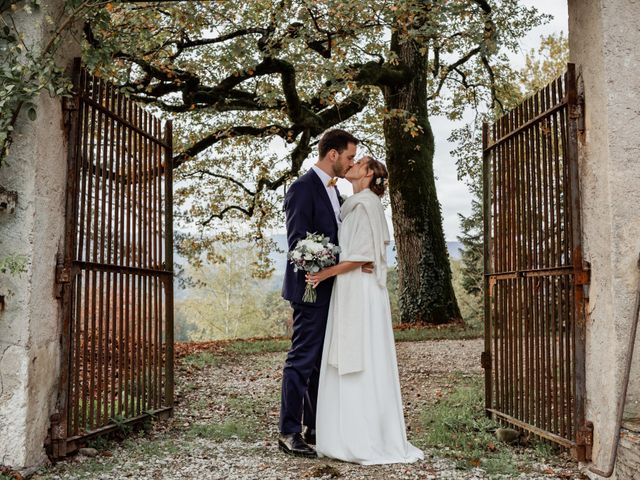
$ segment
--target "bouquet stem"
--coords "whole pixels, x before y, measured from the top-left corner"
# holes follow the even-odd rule
[[[316,291],[310,283],[306,283],[305,291],[303,297],[303,302],[310,303],[315,303],[315,302],[317,298],[317,293]]]

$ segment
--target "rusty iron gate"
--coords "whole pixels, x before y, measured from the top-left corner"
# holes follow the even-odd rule
[[[578,138],[582,112],[581,98],[578,94],[575,65],[569,64],[566,73],[490,125],[485,123],[483,127],[485,290],[485,346],[482,361],[485,372],[486,411],[501,422],[526,430],[571,449],[577,458],[583,460],[590,455],[591,429],[585,418],[585,308],[588,272],[582,264],[578,169]]]
[[[62,304],[62,361],[57,413],[51,419],[49,450],[54,459],[76,449],[93,436],[106,433],[151,416],[171,414],[173,404],[172,149],[172,122],[164,124],[122,94],[111,84],[87,72],[77,59],[74,66],[74,97],[65,103],[69,143],[64,254],[59,257],[56,279]]]

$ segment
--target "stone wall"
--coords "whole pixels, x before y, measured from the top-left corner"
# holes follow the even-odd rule
[[[587,335],[586,379],[587,383],[587,418],[595,425],[593,455],[595,464],[600,468],[606,468],[615,431],[616,404],[622,388],[622,375],[633,314],[635,294],[640,278],[636,265],[640,248],[640,217],[637,212],[640,201],[640,77],[637,72],[640,61],[640,30],[636,24],[640,14],[640,2],[633,0],[569,0],[569,39],[571,60],[581,68],[585,91],[585,118],[586,136],[582,138],[580,166],[583,231],[585,258],[592,266]],[[636,360],[631,377],[627,416],[637,416],[640,393],[640,360]]]
[[[0,184],[9,190],[16,191],[18,196],[14,213],[0,210],[0,255],[19,254],[27,258],[27,272],[13,276],[0,274],[0,295],[4,296],[4,307],[0,314],[0,464],[21,468],[40,464],[45,460],[44,443],[49,425],[49,417],[55,407],[60,360],[59,325],[59,307],[54,290],[54,277],[57,251],[61,251],[64,225],[64,198],[66,179],[66,146],[60,99],[51,97],[46,92],[37,99],[38,120],[31,122],[23,113],[19,120],[7,165],[0,169]],[[38,48],[48,40],[47,23],[43,20],[45,13],[57,18],[60,13],[61,0],[44,2],[41,14],[17,16],[18,28],[26,33],[25,41],[33,48]],[[77,48],[61,49],[68,58],[62,60],[68,65]]]
[[[619,479],[627,479],[640,480],[640,423],[626,423],[621,433],[618,455],[616,466],[616,474]]]

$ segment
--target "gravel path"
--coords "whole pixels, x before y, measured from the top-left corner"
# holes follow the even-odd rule
[[[489,478],[481,469],[458,470],[453,460],[441,458],[437,450],[426,450],[426,460],[409,465],[361,466],[323,459],[302,459],[286,456],[278,451],[276,441],[281,371],[285,353],[271,353],[233,356],[220,359],[209,356],[204,363],[180,361],[176,373],[177,383],[175,416],[168,421],[155,423],[149,431],[138,434],[120,443],[111,442],[95,445],[101,453],[95,459],[78,455],[48,468],[34,477],[42,480],[87,478],[104,480],[128,478],[147,479],[305,479],[320,478],[365,479],[472,479]],[[420,412],[436,402],[458,383],[483,374],[479,364],[482,340],[445,340],[398,343],[397,349],[409,439],[419,437],[421,431]],[[533,464],[530,472],[520,474],[519,478],[581,478],[573,463],[564,458],[559,458],[551,464]]]

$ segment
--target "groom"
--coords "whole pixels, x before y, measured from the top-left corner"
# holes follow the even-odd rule
[[[281,406],[279,426],[280,432],[278,443],[280,450],[288,454],[307,457],[316,457],[315,449],[309,445],[315,444],[315,418],[320,364],[333,282],[333,278],[323,282],[317,288],[317,299],[315,303],[303,303],[302,299],[305,288],[305,271],[294,272],[292,265],[287,263],[282,293],[283,298],[291,303],[293,310],[293,327],[292,344],[287,356],[283,372]],[[353,165],[358,141],[354,136],[344,130],[336,129],[325,132],[318,145],[319,160],[309,171],[297,179],[287,191],[284,202],[286,221],[288,246],[290,250],[309,233],[318,233],[326,236],[337,246],[340,205],[340,196],[335,184],[336,178],[342,178]]]

